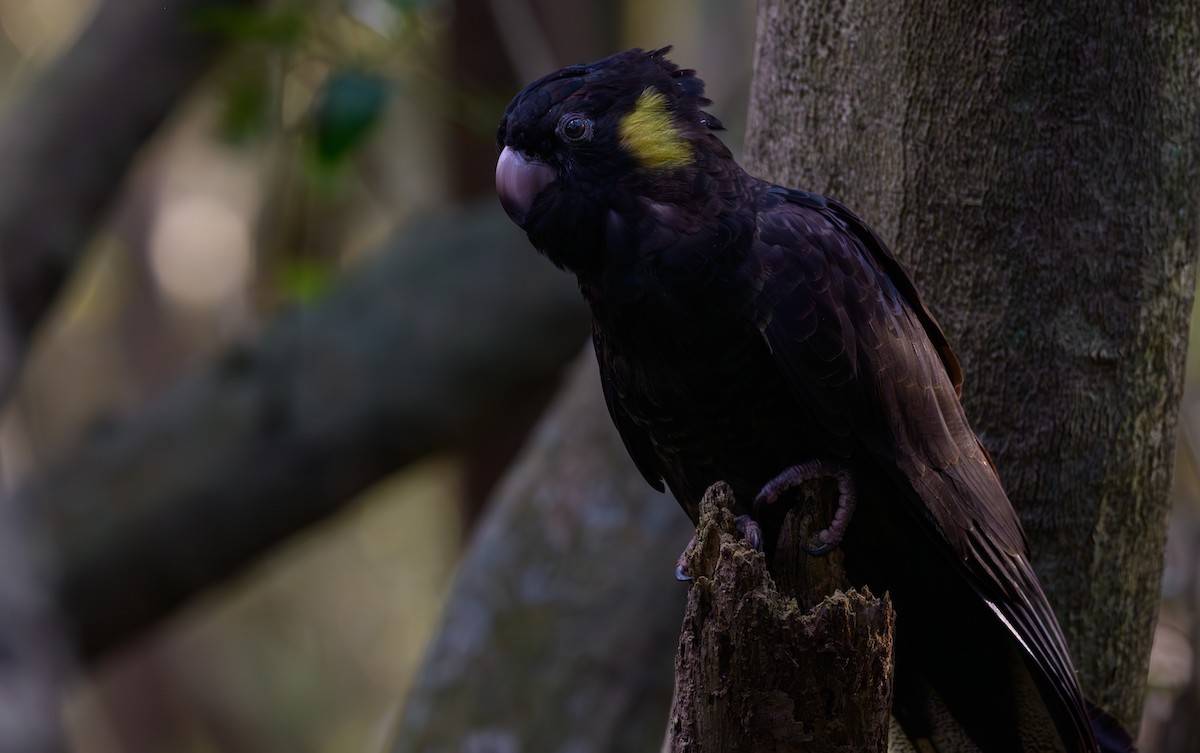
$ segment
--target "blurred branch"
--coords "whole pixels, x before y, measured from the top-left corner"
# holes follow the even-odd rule
[[[199,10],[216,6],[252,6],[254,0],[113,0],[103,3],[76,44],[27,87],[6,111],[0,133],[0,262],[0,402],[7,398],[37,324],[53,302],[138,151],[212,61],[221,41],[216,34],[197,32],[193,19]]]
[[[474,750],[551,751],[651,751],[660,745],[672,690],[671,661],[687,588],[672,577],[675,558],[695,528],[670,497],[654,491],[636,471],[605,409],[594,356],[589,351],[574,365],[569,381],[492,501],[457,571],[440,626],[408,698],[392,753]]]
[[[45,586],[48,580],[41,526],[33,510],[7,495],[0,498],[0,740],[6,753],[49,753],[66,749],[60,726],[60,692],[70,659],[60,617],[51,594]]]
[[[6,111],[0,129],[0,315],[0,407],[9,400],[34,332],[53,302],[137,152],[209,62],[218,45],[214,36],[198,34],[190,25],[189,14],[215,0],[113,0],[103,4],[76,44],[27,87]],[[36,509],[21,498],[2,493],[0,503],[0,731],[6,751],[41,753],[65,749],[61,731],[59,691],[69,659],[62,621],[52,597],[42,522]]]
[[[541,399],[586,338],[586,318],[571,281],[540,259],[492,201],[485,206],[413,228],[356,269],[330,297],[312,308],[290,311],[253,343],[227,353],[217,364],[179,385],[140,416],[92,435],[29,490],[49,509],[62,564],[61,594],[86,656],[92,659],[156,620],[200,590],[230,576],[287,535],[330,515],[365,487],[417,458],[462,444],[504,426],[532,400]]]

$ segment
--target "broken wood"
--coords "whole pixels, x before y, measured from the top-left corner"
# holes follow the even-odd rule
[[[894,616],[889,597],[849,588],[837,549],[824,557],[809,556],[803,548],[831,511],[832,494],[824,493],[820,482],[801,487],[801,501],[787,514],[769,573],[764,555],[751,547],[735,530],[732,491],[721,482],[709,489],[702,503],[696,540],[686,556],[693,578],[676,657],[676,689],[665,752],[842,753],[887,750],[892,689]]]

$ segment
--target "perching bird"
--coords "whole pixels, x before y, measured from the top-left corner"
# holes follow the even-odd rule
[[[640,472],[660,491],[665,482],[694,521],[704,491],[717,480],[731,484],[748,534],[759,535],[750,513],[798,484],[819,476],[837,476],[840,500],[834,522],[822,533],[823,549],[840,545],[851,580],[891,593],[896,609],[895,715],[908,737],[935,751],[1128,751],[1133,745],[1118,723],[1083,698],[1060,628],[1030,565],[1024,533],[988,455],[973,432],[959,402],[962,373],[946,338],[907,274],[878,236],[838,201],[759,180],[742,171],[715,133],[722,125],[707,112],[703,81],[666,59],[668,49],[626,51],[593,63],[565,68],[530,84],[509,103],[498,130],[497,190],[508,215],[551,262],[573,273],[592,312],[594,341],[609,411]]]

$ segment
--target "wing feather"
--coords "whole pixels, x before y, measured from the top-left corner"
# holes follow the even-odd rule
[[[819,408],[819,421],[836,437],[849,437],[906,493],[901,497],[973,587],[1020,642],[1048,682],[1043,682],[1075,720],[1081,750],[1092,737],[1065,641],[1029,563],[1024,533],[988,456],[971,429],[959,401],[962,373],[946,338],[903,268],[874,234],[846,208],[818,196],[774,188],[769,194],[783,200],[760,214],[760,231],[754,254],[775,271],[761,288],[774,313],[761,332],[798,399]]]

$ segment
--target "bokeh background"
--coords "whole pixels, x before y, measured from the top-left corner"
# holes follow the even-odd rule
[[[503,106],[522,83],[565,64],[594,59],[625,47],[675,45],[674,59],[701,72],[735,153],[740,147],[749,86],[755,7],[753,0],[558,3],[545,0],[278,0],[208,20],[231,38],[225,52],[144,149],[49,321],[42,327],[17,397],[0,425],[0,457],[7,481],[19,487],[105,422],[136,415],[186,375],[254,337],[282,313],[314,306],[347,274],[416,218],[492,195],[495,126]],[[297,534],[236,577],[187,604],[169,619],[97,664],[72,686],[67,712],[71,744],[80,753],[132,751],[325,752],[380,750],[390,735],[424,648],[437,624],[442,598],[479,507],[521,439],[517,432],[423,460],[376,484],[326,522]],[[1194,346],[1189,356],[1163,598],[1142,733],[1143,749],[1151,753],[1174,718],[1196,711],[1194,667],[1200,539],[1200,356]],[[97,0],[0,0],[0,98],[9,103],[76,40],[98,6]]]

